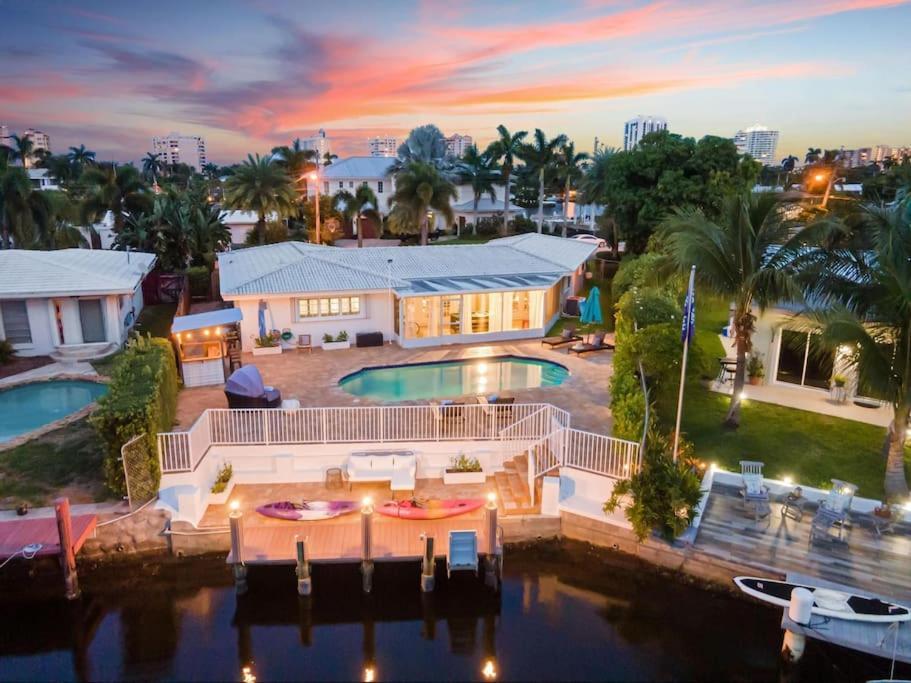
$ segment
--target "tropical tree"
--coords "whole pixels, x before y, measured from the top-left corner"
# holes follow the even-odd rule
[[[748,192],[741,195],[732,194],[725,201],[718,221],[712,220],[699,208],[677,209],[659,225],[658,233],[662,238],[667,259],[678,271],[686,273],[695,265],[697,281],[713,292],[733,301],[733,335],[736,347],[736,368],[730,406],[724,421],[725,426],[736,428],[740,425],[741,394],[745,384],[747,355],[752,351],[752,338],[755,331],[756,309],[760,312],[781,301],[802,301],[802,292],[792,270],[792,256],[800,242],[800,237],[790,237],[790,225],[785,221],[776,197],[772,193],[755,194]]]
[[[496,201],[495,183],[501,177],[494,156],[497,150],[489,148],[484,153],[480,153],[476,145],[471,145],[466,151],[456,167],[460,181],[471,186],[473,198],[473,212],[472,233],[477,235],[478,207],[481,199],[486,193],[490,198],[492,203]]]
[[[25,169],[11,166],[0,173],[0,248],[11,249],[13,239],[18,244],[22,243],[23,234],[28,225],[30,211],[28,200],[32,191],[29,177]]]
[[[85,167],[95,163],[96,153],[87,149],[84,144],[80,144],[79,147],[71,146],[66,156],[77,177],[81,174]]]
[[[566,135],[560,134],[549,141],[543,131],[536,128],[532,138],[532,142],[523,144],[520,150],[520,157],[525,163],[529,170],[535,173],[538,179],[538,186],[537,233],[542,233],[544,219],[543,210],[545,191],[545,179],[554,172],[556,165],[557,150],[567,143]]]
[[[29,136],[21,136],[13,134],[11,137],[13,144],[11,148],[11,155],[12,160],[21,160],[23,168],[28,169],[32,158],[35,156],[35,147],[33,139]]]
[[[612,147],[601,147],[593,156],[589,165],[579,182],[579,188],[582,193],[582,202],[588,204],[606,204],[607,186],[610,160],[618,150]],[[619,251],[619,238],[617,221],[610,215],[605,214],[601,219],[612,232],[612,243],[613,257],[617,259]]]
[[[345,219],[354,221],[356,229],[358,247],[363,248],[363,239],[362,218],[367,217],[376,224],[381,224],[381,218],[377,210],[378,200],[374,192],[365,184],[361,184],[354,193],[344,191],[337,193],[333,199],[333,203],[336,209],[342,214]]]
[[[322,158],[322,162],[323,166],[328,166],[332,164],[337,158],[338,160],[338,155],[334,154],[330,152],[326,152]]]
[[[822,150],[819,148],[815,148],[809,147],[805,155],[805,164],[809,165],[817,163],[821,158],[822,154]]]
[[[392,203],[397,217],[393,221],[419,227],[421,245],[427,245],[429,226],[428,214],[432,211],[441,214],[450,224],[454,219],[451,203],[457,195],[455,186],[441,174],[439,170],[429,162],[419,161],[410,161],[395,176],[395,191],[392,197]]]
[[[505,237],[508,233],[510,211],[512,174],[528,131],[519,131],[511,134],[505,126],[501,124],[497,128],[498,137],[488,149],[488,153],[494,161],[499,163],[502,177],[505,186],[504,201],[504,216],[501,234]]]
[[[142,165],[142,175],[151,183],[156,183],[164,168],[164,164],[161,159],[162,153],[156,153],[148,152],[141,161]]]
[[[46,169],[50,177],[62,184],[67,184],[75,175],[77,176],[81,173],[81,169],[73,165],[68,155],[48,155],[41,159],[39,163],[40,167]]]
[[[427,124],[413,129],[405,140],[399,147],[397,151],[398,160],[395,165],[395,170],[400,170],[410,162],[415,161],[431,164],[439,170],[447,169],[446,156],[446,139],[438,127],[432,124]]]
[[[267,216],[274,213],[281,217],[285,217],[295,212],[299,198],[292,180],[285,168],[275,163],[268,157],[249,155],[246,161],[239,165],[225,183],[225,204],[230,208],[256,212],[258,217],[256,228],[260,244],[265,244],[265,229]]]
[[[843,362],[857,370],[859,386],[867,392],[890,402],[893,413],[883,448],[886,461],[884,486],[887,498],[893,501],[906,499],[909,491],[905,473],[905,448],[911,408],[911,254],[911,198],[889,206],[870,203],[862,205],[856,219],[835,217],[820,221],[819,226],[824,233],[817,241],[825,246],[825,252],[817,267],[803,265],[807,301],[820,303],[806,310],[811,326],[820,332],[820,341],[831,350],[841,349]],[[812,251],[805,258],[812,260]]]
[[[285,169],[301,192],[306,188],[306,173],[314,168],[319,159],[316,151],[303,148],[299,138],[293,141],[291,145],[276,147],[272,149],[272,160]]]
[[[83,219],[93,223],[101,220],[107,211],[112,212],[115,231],[123,228],[126,214],[148,209],[151,202],[146,186],[139,172],[132,164],[120,165],[111,162],[97,165],[86,169],[82,179],[87,187],[87,194],[83,201],[82,212]]]
[[[214,180],[218,179],[219,175],[219,166],[211,162],[207,162],[201,169],[201,173],[206,179],[210,180]]]
[[[574,142],[566,142],[556,154],[556,177],[564,183],[563,214],[562,237],[567,237],[568,206],[572,185],[578,182],[583,176],[582,163],[589,158],[589,154],[582,152],[576,152]]]
[[[67,193],[55,191],[32,191],[28,198],[32,228],[30,242],[22,242],[21,247],[50,250],[74,247],[83,247],[88,245],[86,237],[76,225],[78,218],[78,209]]]
[[[786,174],[785,177],[784,189],[788,189],[790,186],[790,175],[794,170],[799,159],[799,158],[793,155],[791,155],[781,160],[781,170]]]

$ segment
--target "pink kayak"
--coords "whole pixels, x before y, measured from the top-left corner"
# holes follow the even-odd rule
[[[352,512],[357,509],[358,505],[355,501],[326,501],[313,500],[300,503],[285,501],[270,503],[257,507],[256,511],[264,516],[293,521],[310,521],[328,519]]]
[[[478,509],[484,505],[484,499],[432,499],[425,501],[408,500],[402,501],[390,501],[378,506],[375,511],[386,516],[417,520],[426,519],[438,519],[456,516]]]

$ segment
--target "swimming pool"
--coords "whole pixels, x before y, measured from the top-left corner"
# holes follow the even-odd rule
[[[564,366],[550,361],[514,356],[491,357],[393,366],[364,368],[341,379],[339,383],[344,390],[354,395],[382,401],[400,401],[482,394],[489,395],[504,391],[561,385],[570,373]]]
[[[77,411],[98,399],[107,392],[107,385],[95,382],[82,380],[53,380],[20,385],[0,391],[0,443],[4,443],[52,422],[59,420]]]

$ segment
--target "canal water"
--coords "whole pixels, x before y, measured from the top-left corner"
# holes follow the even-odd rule
[[[363,596],[356,567],[324,566],[314,568],[314,594],[308,604],[297,599],[291,567],[252,568],[248,595],[237,598],[223,559],[191,560],[159,565],[109,567],[83,576],[84,597],[72,605],[60,600],[24,600],[0,593],[0,680],[242,680],[245,672],[259,680],[725,680],[736,681],[783,680],[777,659],[781,640],[780,611],[662,577],[652,568],[620,556],[591,550],[580,544],[550,544],[508,553],[501,596],[494,596],[469,574],[448,579],[439,571],[436,592],[421,596],[418,567],[402,564],[377,565],[372,596]],[[887,675],[889,663],[812,643],[795,681],[854,681]]]

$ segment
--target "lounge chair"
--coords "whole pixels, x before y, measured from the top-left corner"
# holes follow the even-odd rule
[[[307,334],[299,334],[296,346],[296,350],[306,350],[312,354],[312,348],[311,335]]]
[[[236,370],[226,381],[224,390],[228,403],[229,408],[235,409],[250,408],[280,408],[282,401],[280,391],[270,386],[264,385],[262,378],[256,366],[246,365]]]
[[[769,489],[765,486],[762,471],[764,463],[757,461],[740,461],[743,486],[740,491],[744,501],[744,506],[747,510],[751,511],[755,521],[770,514],[769,497]]]
[[[472,531],[449,531],[449,551],[447,559],[447,576],[451,576],[451,571],[473,571],[477,576],[478,572],[478,551],[477,532]]]
[[[463,411],[464,403],[446,400],[439,403],[432,401],[430,404],[433,409],[433,413],[436,420],[440,421],[445,420],[451,420],[462,419],[464,415]]]
[[[605,341],[606,333],[599,332],[595,334],[591,343],[577,343],[569,347],[569,353],[575,353],[579,355],[590,352],[615,349],[615,344]]]
[[[558,335],[543,338],[541,341],[541,345],[546,345],[552,348],[558,347],[562,345],[578,341],[582,341],[582,337],[575,334],[575,326],[569,325]]]
[[[833,486],[820,504],[812,521],[810,535],[810,543],[820,537],[830,540],[844,541],[844,529],[848,522],[848,516],[854,495],[857,489],[856,485],[836,479],[831,479]],[[832,536],[831,532],[834,528],[837,532],[836,536]]]

